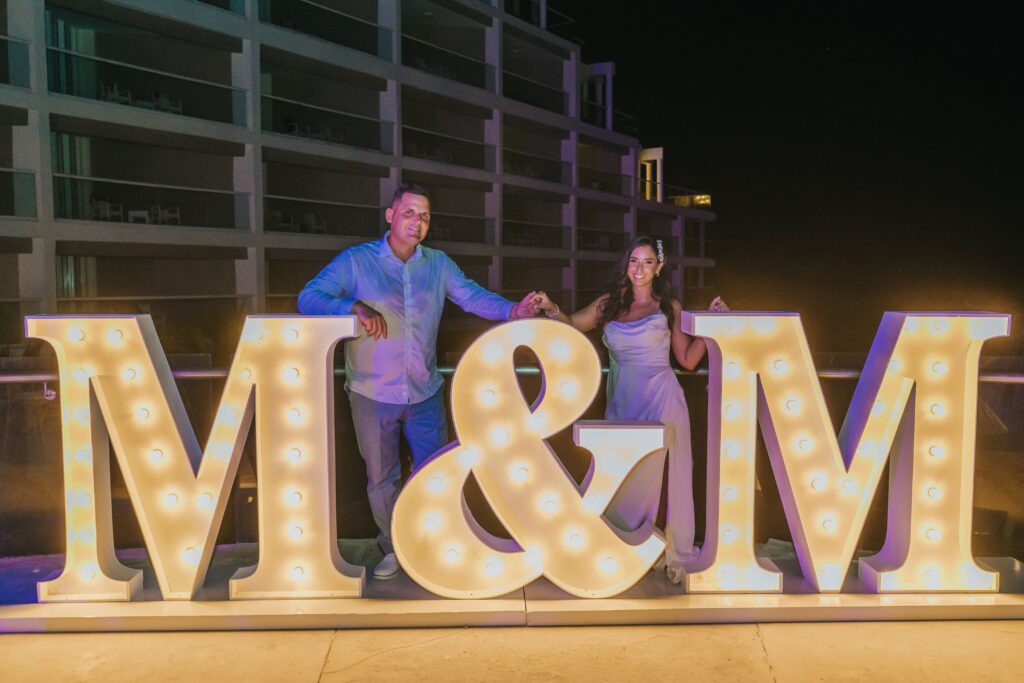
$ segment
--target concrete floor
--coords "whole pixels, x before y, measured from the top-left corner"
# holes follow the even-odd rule
[[[146,682],[181,681],[311,682],[436,680],[443,681],[634,681],[676,678],[704,681],[928,681],[1020,680],[1021,662],[1018,649],[1024,642],[1024,621],[971,622],[817,623],[749,625],[386,630],[93,634],[0,635],[0,681],[6,683],[62,681]]]

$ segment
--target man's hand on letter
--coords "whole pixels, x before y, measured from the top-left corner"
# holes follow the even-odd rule
[[[361,301],[356,301],[352,307],[352,311],[358,318],[368,336],[372,337],[376,340],[387,337],[387,325],[384,316],[373,308],[369,306]]]

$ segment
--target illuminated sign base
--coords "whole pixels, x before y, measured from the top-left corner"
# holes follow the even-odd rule
[[[617,598],[583,599],[570,596],[543,578],[499,598],[454,600],[436,597],[403,575],[387,582],[368,581],[362,599],[227,600],[229,571],[211,571],[205,587],[195,601],[162,601],[156,588],[144,589],[142,602],[20,604],[0,606],[0,632],[73,632],[204,630],[269,630],[276,629],[595,625],[834,621],[1024,619],[1024,564],[1010,558],[987,558],[978,561],[1000,574],[1001,593],[865,594],[852,570],[843,594],[815,594],[802,578],[796,560],[775,560],[783,572],[786,594],[687,594],[659,573],[651,573]],[[18,563],[16,570],[0,566],[0,593],[10,595],[13,584],[30,585],[39,578],[32,568],[48,571],[58,566],[54,555],[51,566],[27,565],[27,558],[6,560],[1,564]]]

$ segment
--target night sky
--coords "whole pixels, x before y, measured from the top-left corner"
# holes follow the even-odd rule
[[[1024,147],[1020,45],[1024,23],[1012,4],[827,2],[737,4],[705,1],[623,3],[623,12],[595,12],[591,1],[550,0],[550,5],[577,20],[559,31],[584,40],[584,62],[616,61],[615,107],[633,116],[644,146],[665,146],[667,183],[711,191],[718,220],[711,231],[711,252],[718,262],[712,285],[735,309],[800,311],[814,351],[866,351],[884,310],[990,310],[1014,314],[1017,329],[1024,325],[1024,253],[1015,249],[1014,233],[1024,228]],[[1012,340],[989,342],[986,352],[1009,355],[1024,352],[1021,333]]]

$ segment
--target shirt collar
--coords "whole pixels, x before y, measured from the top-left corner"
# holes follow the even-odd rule
[[[391,257],[400,261],[393,251],[388,241],[390,230],[388,230],[383,236],[380,241],[378,252],[381,257]],[[422,258],[422,249],[420,244],[417,244],[413,255],[410,257],[409,262],[413,262]]]

